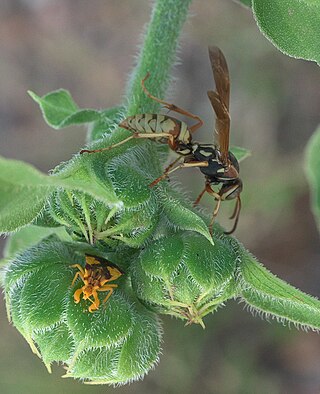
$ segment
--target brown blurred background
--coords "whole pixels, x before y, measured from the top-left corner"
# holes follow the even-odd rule
[[[207,45],[218,45],[225,53],[231,73],[232,144],[243,146],[252,151],[252,156],[242,164],[241,173],[244,183],[244,207],[236,235],[270,270],[293,285],[315,296],[320,296],[319,238],[309,205],[309,193],[303,169],[303,157],[305,145],[319,122],[320,92],[320,72],[316,64],[290,58],[277,51],[259,32],[250,11],[228,0],[194,0],[191,10],[192,16],[186,24],[181,42],[178,64],[175,68],[170,100],[204,118],[206,126],[198,132],[197,139],[207,143],[212,141],[213,114],[205,92],[214,86],[207,54]],[[30,89],[41,95],[61,87],[68,89],[80,107],[104,108],[121,103],[128,72],[132,69],[144,26],[148,21],[152,2],[145,0],[94,0],[88,1],[2,0],[0,7],[0,87],[0,154],[9,158],[24,160],[45,171],[66,160],[85,143],[85,131],[80,128],[69,128],[62,131],[51,130],[44,122],[36,105],[25,92]],[[117,389],[117,393],[211,393],[226,394],[269,393],[315,394],[320,392],[320,336],[315,333],[305,333],[254,317],[244,309],[242,304],[231,301],[215,315],[206,317],[206,331],[197,326],[185,328],[182,322],[165,317],[163,353],[160,365],[141,382]],[[1,329],[0,344],[0,390],[1,394],[68,393],[112,393],[114,388],[84,386],[77,382],[61,379],[62,367],[54,366],[52,375],[48,375],[42,363],[32,354],[25,341],[7,321],[3,301],[0,308]],[[193,200],[203,185],[203,179],[196,170],[176,175]],[[223,224],[230,225],[225,218],[232,208],[226,202],[220,219]],[[210,211],[213,202],[207,197],[203,202]]]

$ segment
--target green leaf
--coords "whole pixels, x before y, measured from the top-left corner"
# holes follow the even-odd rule
[[[230,280],[234,273],[236,264],[237,256],[232,238],[230,238],[230,242],[224,242],[219,239],[215,239],[214,246],[205,238],[198,234],[188,233],[183,237],[186,251],[185,252],[184,260],[188,268],[190,273],[195,280],[203,289],[217,288],[226,282]]]
[[[110,175],[114,190],[117,196],[123,203],[126,208],[134,207],[146,202],[151,197],[151,190],[148,186],[149,182],[146,178],[146,174],[134,165],[134,161],[130,160],[130,156],[123,155],[118,158],[114,159],[107,170]]]
[[[88,142],[92,142],[97,140],[107,133],[111,133],[119,123],[122,118],[123,118],[123,114],[125,110],[123,106],[116,106],[118,107],[113,107],[103,111],[101,113],[100,119],[91,124],[88,131],[88,139],[87,137]]]
[[[241,263],[239,265],[239,275],[241,290],[241,295],[246,303],[254,310],[257,310],[266,316],[276,318],[277,320],[291,322],[298,326],[313,329],[320,330],[320,301],[317,299],[304,293],[276,277],[254,259],[248,252],[244,252]]]
[[[147,247],[141,254],[140,259],[140,263],[144,271],[150,276],[155,277],[160,279],[169,280],[180,263],[183,257],[184,245],[181,236],[174,236],[161,238],[153,243],[151,247]]]
[[[170,196],[169,191],[168,191],[165,193],[161,192],[159,200],[163,202],[163,209],[168,219],[170,224],[177,228],[185,230],[189,230],[197,232],[201,234],[209,240],[212,244],[214,243],[209,231],[208,227],[201,217],[194,212],[183,202],[175,196],[172,191]]]
[[[43,174],[30,165],[19,161],[11,160],[0,157],[0,183],[1,187],[0,200],[0,233],[13,231],[29,223],[36,218],[44,206],[50,194],[60,186],[69,190],[78,190],[87,193],[98,200],[110,203],[117,201],[110,191],[104,185],[93,182],[91,177],[87,170],[80,162],[77,168],[78,170],[68,176],[66,172],[52,176],[48,176]]]
[[[12,160],[8,160],[0,157],[0,183],[1,187],[0,200],[0,232],[10,232],[31,222],[39,213],[43,207],[47,198],[54,189],[49,180],[50,178],[42,174],[32,166],[22,162]]]
[[[17,232],[13,233],[9,238],[6,243],[4,251],[4,258],[12,258],[15,254],[23,252],[26,249],[36,244],[45,238],[52,234],[56,234],[61,240],[71,241],[70,235],[68,235],[63,227],[56,227],[52,228],[48,227],[45,228],[33,225],[30,225],[24,228],[23,228]]]
[[[49,93],[41,97],[30,91],[28,93],[39,105],[45,120],[50,126],[56,129],[60,129],[72,125],[76,125],[88,123],[99,120],[102,114],[99,111],[90,109],[84,109],[80,110],[73,100],[69,92],[63,89],[60,89]]]
[[[137,377],[143,375],[149,371],[155,363],[159,361],[160,341],[161,336],[159,322],[156,315],[150,313],[146,313],[143,307],[139,306],[138,309],[140,315],[136,322],[132,333],[122,347],[119,359],[118,372],[121,377],[129,379],[133,377]]]
[[[261,0],[252,0],[252,7],[258,26],[263,34],[281,51],[286,54],[293,57],[320,62],[320,4],[318,0],[275,0],[271,1]]]
[[[89,313],[88,309],[91,304],[88,300],[83,300],[78,304],[74,303],[73,294],[77,289],[83,285],[83,281],[79,281],[77,286],[73,287],[71,296],[68,301],[67,310],[67,322],[75,339],[76,343],[81,343],[81,348],[102,347],[111,347],[121,343],[127,338],[130,333],[134,318],[130,304],[126,298],[124,293],[121,292],[121,287],[117,288],[115,292],[105,306],[100,308],[93,313]]]
[[[87,155],[77,156],[70,161],[64,168],[55,172],[54,176],[55,180],[54,182],[59,186],[71,190],[76,190],[84,192],[90,195],[98,200],[107,204],[117,204],[119,201],[114,192],[111,181],[107,173],[105,163],[97,155],[93,154],[91,155]]]
[[[66,297],[70,291],[70,286],[73,276],[73,272],[69,265],[75,261],[75,257],[69,247],[58,241],[56,237],[52,236],[33,247],[16,256],[5,268],[4,282],[8,306],[12,297],[17,294],[19,298],[19,313],[23,318],[23,326],[27,332],[37,329],[42,329],[47,328],[59,322],[62,316]],[[15,321],[16,312],[12,313],[14,305],[12,303],[8,313],[12,315],[14,325]],[[17,326],[21,325],[18,319]],[[19,288],[22,281],[23,287]]]
[[[134,260],[131,266],[131,275],[132,285],[138,297],[145,303],[160,313],[164,313],[188,320],[188,323],[199,323],[203,325],[202,318],[235,294],[235,288],[230,285],[233,280],[238,258],[237,251],[237,243],[231,237],[227,239],[215,239],[214,246],[202,235],[191,232],[173,234],[159,239],[149,244],[140,254],[139,258]]]
[[[79,324],[79,329],[82,331],[81,342],[76,341],[78,346],[70,363],[69,368],[65,377],[74,377],[88,380],[95,384],[109,384],[126,383],[140,378],[152,368],[158,361],[160,349],[161,333],[159,322],[156,316],[138,303],[132,303],[132,299],[126,303],[130,307],[133,318],[127,322],[130,326],[130,330],[125,333],[125,336],[105,346],[101,345],[103,343],[102,339],[106,340],[112,336],[116,337],[121,329],[116,321],[112,323],[112,315],[110,315],[108,320],[100,318],[103,317],[95,312],[91,318],[87,312],[86,317],[94,320],[95,314],[95,324],[91,324],[89,333],[86,330],[87,322],[82,328]],[[92,346],[85,346],[90,335],[91,337],[91,342],[97,342]],[[95,340],[95,335],[100,331],[103,335]],[[117,314],[120,318],[121,310],[119,310]],[[107,321],[112,326],[104,325]],[[104,314],[108,312],[107,308]]]
[[[240,147],[236,146],[231,146],[230,149],[231,153],[235,156],[238,161],[239,162],[240,162],[246,159],[246,158],[251,156],[251,151],[245,148]]]
[[[30,330],[47,328],[59,322],[64,311],[65,297],[73,277],[73,273],[64,261],[62,265],[56,262],[56,267],[51,266],[46,264],[46,256],[43,256],[42,266],[30,274],[21,293],[21,313],[25,320],[25,324]]]
[[[71,333],[68,327],[65,323],[61,323],[56,326],[52,327],[46,330],[36,331],[33,335],[33,340],[37,343],[43,360],[49,369],[50,363],[54,362],[66,362],[72,355],[74,347],[74,343],[71,339]]]
[[[305,169],[307,177],[309,182],[311,193],[311,204],[314,215],[320,232],[320,126],[309,140],[306,150],[305,159]]]

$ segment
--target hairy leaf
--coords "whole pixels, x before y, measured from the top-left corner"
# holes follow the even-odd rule
[[[205,237],[213,244],[214,242],[210,233],[207,225],[201,217],[194,212],[173,193],[169,194],[169,190],[167,193],[162,195],[163,207],[164,212],[168,218],[169,224],[173,225],[176,228],[193,231],[197,232],[201,234]]]
[[[23,252],[26,249],[36,244],[45,238],[52,234],[56,234],[59,238],[66,241],[71,239],[63,227],[53,227],[55,228],[45,227],[45,228],[33,225],[29,225],[12,234],[7,241],[5,246],[4,253],[4,258],[12,258],[15,254]]]
[[[100,111],[89,109],[84,109],[80,110],[67,90],[60,89],[49,93],[41,97],[30,91],[28,93],[39,105],[45,120],[48,124],[55,129],[60,129],[72,125],[76,125],[88,123],[99,120],[101,116]]]
[[[274,317],[281,321],[291,322],[298,326],[319,330],[320,328],[320,300],[306,294],[281,280],[271,273],[254,259],[251,255],[245,252],[239,267],[239,275],[241,291],[241,295],[246,303],[253,309],[268,317]]]
[[[54,189],[54,187],[51,183],[49,178],[42,174],[32,166],[22,162],[0,158],[0,182],[1,186],[0,201],[0,233],[12,231],[29,223],[37,216],[43,207],[47,198]]]
[[[48,176],[43,174],[30,165],[19,161],[11,160],[0,157],[0,182],[1,186],[0,201],[0,232],[9,232],[19,228],[31,222],[41,211],[49,195],[60,186],[71,190],[75,189],[85,192],[101,201],[108,203],[115,202],[110,191],[103,186],[93,182],[85,168],[79,164],[78,171],[73,173],[69,178],[65,172],[55,176]]]
[[[124,111],[124,107],[118,106],[119,107],[114,107],[101,111],[101,115],[99,119],[90,125],[88,132],[88,136],[87,138],[88,142],[92,142],[100,139],[103,135],[111,133],[119,123],[123,116]]]
[[[286,54],[293,57],[320,62],[320,4],[318,0],[275,0],[271,1],[261,0],[252,0],[252,7],[258,25],[263,34],[281,51]]]

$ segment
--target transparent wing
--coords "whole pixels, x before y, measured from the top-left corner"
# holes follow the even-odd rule
[[[209,55],[216,87],[216,91],[208,91],[207,93],[216,115],[215,132],[217,136],[217,141],[221,155],[222,164],[227,164],[228,162],[229,139],[230,127],[229,104],[230,92],[230,83],[228,67],[226,60],[221,50],[217,47],[209,47]]]

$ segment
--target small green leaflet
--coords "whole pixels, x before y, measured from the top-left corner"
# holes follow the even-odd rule
[[[240,162],[247,158],[247,157],[251,156],[251,151],[248,150],[248,149],[236,146],[231,146],[230,148],[231,154],[232,152],[237,159],[239,163]]]
[[[76,125],[90,123],[99,120],[101,116],[101,112],[93,109],[79,109],[68,91],[63,89],[60,89],[49,93],[41,97],[30,91],[28,91],[29,95],[38,103],[42,112],[44,118],[48,125],[56,129],[60,129],[72,125]]]

